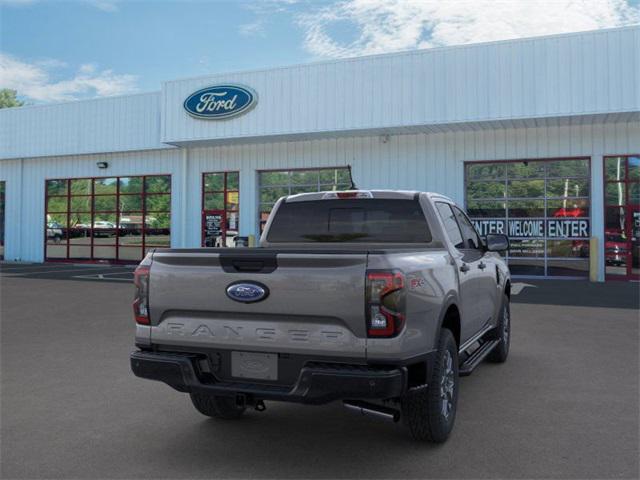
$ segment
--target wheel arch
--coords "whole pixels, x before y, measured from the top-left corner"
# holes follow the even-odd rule
[[[436,338],[436,342],[440,335],[440,331],[444,328],[448,329],[453,333],[457,346],[460,347],[461,341],[461,313],[457,303],[454,298],[451,298],[443,307],[441,312],[438,333],[438,337]]]

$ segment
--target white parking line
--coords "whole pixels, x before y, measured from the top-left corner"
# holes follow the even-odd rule
[[[513,295],[517,295],[521,293],[525,288],[530,287],[535,288],[539,288],[536,286],[531,284],[516,282],[512,284],[511,292]]]
[[[83,267],[79,268],[77,267],[69,269],[62,268],[45,270],[31,269],[23,269],[15,271],[7,272],[4,269],[0,271],[0,275],[13,276],[19,275],[42,274],[52,273],[67,272],[85,272],[89,270],[103,270],[107,269],[103,266],[101,267]],[[133,271],[129,271],[123,271],[123,273],[129,273]]]
[[[114,274],[94,274],[92,275],[79,275],[71,277],[72,278],[86,279],[93,280],[103,280],[114,281],[131,282],[134,280],[131,278],[106,278],[105,279],[106,275],[116,275]]]

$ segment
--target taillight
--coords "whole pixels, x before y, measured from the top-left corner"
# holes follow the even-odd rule
[[[140,265],[135,269],[134,274],[135,295],[133,305],[133,309],[136,323],[143,325],[150,325],[149,310],[149,266],[144,266]]]
[[[405,317],[404,313],[405,307],[404,277],[402,273],[397,271],[368,271],[366,287],[366,315],[368,324],[367,329],[369,337],[393,337],[400,333],[404,326]]]

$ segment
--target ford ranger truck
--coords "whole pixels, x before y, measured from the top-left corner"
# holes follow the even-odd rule
[[[445,196],[422,192],[353,190],[300,194],[281,198],[274,207],[257,248],[158,249],[148,254],[135,271],[136,292],[134,306],[137,351],[131,354],[131,368],[138,377],[161,381],[181,392],[188,393],[196,409],[204,415],[220,419],[238,419],[249,406],[262,411],[269,400],[319,404],[340,400],[353,411],[397,421],[402,419],[415,439],[445,442],[455,421],[459,377],[470,374],[483,359],[498,363],[507,360],[510,337],[510,273],[500,253],[509,248],[506,236],[489,234],[483,242],[462,210]]]

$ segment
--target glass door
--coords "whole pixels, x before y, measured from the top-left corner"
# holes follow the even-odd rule
[[[5,215],[5,182],[0,180],[0,260],[4,259],[4,249]]]
[[[640,279],[640,156],[617,156],[604,158],[605,229],[604,236],[605,262],[606,279],[620,279],[625,280]]]
[[[240,239],[238,235],[239,229],[239,172],[215,172],[203,174],[202,223],[202,247],[235,247]]]

